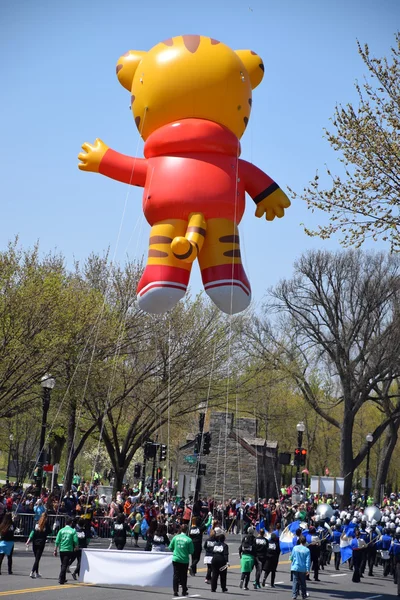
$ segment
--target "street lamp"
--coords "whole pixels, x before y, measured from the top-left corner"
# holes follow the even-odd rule
[[[367,454],[366,471],[366,475],[365,496],[365,505],[367,505],[367,501],[369,494],[369,483],[370,461],[370,451],[373,440],[373,436],[370,432],[366,435],[367,449]]]
[[[9,484],[10,474],[10,466],[12,455],[12,443],[14,438],[12,433],[9,436],[9,449],[8,458],[7,469],[6,480],[6,484]]]
[[[43,476],[43,470],[44,448],[46,437],[47,416],[49,408],[51,391],[55,386],[55,379],[50,374],[46,373],[41,379],[41,386],[43,390],[42,403],[42,420],[39,450],[39,455],[37,467],[38,477],[37,481],[38,495],[40,496],[42,488]]]

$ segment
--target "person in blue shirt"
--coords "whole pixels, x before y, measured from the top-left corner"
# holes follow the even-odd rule
[[[388,576],[390,572],[391,562],[388,558],[384,558],[387,554],[390,549],[392,542],[392,538],[389,533],[389,529],[384,529],[383,534],[378,544],[378,547],[381,551],[381,555],[383,563],[383,573],[384,577]]]
[[[394,581],[397,586],[397,594],[400,598],[400,527],[396,528],[395,538],[390,547],[389,554],[393,557],[394,567]]]
[[[333,537],[333,546],[334,558],[335,570],[339,570],[340,566],[341,559],[340,546],[340,540],[342,532],[342,528],[340,524],[336,524],[332,535]]]
[[[292,564],[291,568],[293,575],[292,598],[296,600],[301,588],[301,592],[303,600],[309,596],[306,586],[306,576],[309,574],[311,565],[311,558],[310,551],[306,546],[306,538],[300,535],[299,544],[293,548],[290,558]]]
[[[362,521],[360,527],[360,539],[361,539],[365,542],[366,546],[364,550],[362,550],[362,554],[360,570],[361,577],[365,576],[364,575],[365,570],[367,562],[367,554],[369,545],[371,540],[369,531],[367,531],[367,525],[366,521]]]
[[[377,528],[376,523],[372,521],[370,531],[370,542],[367,551],[367,558],[369,571],[368,574],[370,576],[374,576],[373,572],[373,568],[375,564],[377,552],[377,544],[380,540],[381,534]]]

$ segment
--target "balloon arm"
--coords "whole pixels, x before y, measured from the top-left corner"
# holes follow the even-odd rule
[[[144,187],[147,173],[147,160],[142,158],[131,157],[117,152],[109,148],[104,155],[100,163],[99,170],[100,173],[118,181],[132,185]]]
[[[284,214],[284,209],[290,207],[290,202],[285,193],[279,188],[278,184],[259,168],[254,165],[243,160],[239,160],[239,179],[244,179],[245,190],[252,198],[257,206],[255,213],[256,217],[261,217],[265,214],[267,220],[272,220],[276,217],[281,218]]]

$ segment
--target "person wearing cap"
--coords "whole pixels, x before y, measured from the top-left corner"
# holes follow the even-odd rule
[[[251,525],[247,531],[246,535],[244,536],[241,544],[239,548],[239,554],[241,562],[241,578],[240,582],[239,587],[248,590],[249,588],[248,586],[250,578],[251,573],[254,566],[254,561],[256,554],[256,546],[254,534],[254,529]]]
[[[188,574],[189,558],[194,552],[194,548],[192,540],[187,534],[188,530],[188,526],[185,524],[180,527],[180,533],[172,538],[169,548],[173,553],[172,564],[173,562],[173,590],[174,596],[178,596],[180,584],[182,588],[182,596],[188,596],[187,578]]]

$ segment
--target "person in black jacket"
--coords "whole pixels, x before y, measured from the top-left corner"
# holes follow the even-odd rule
[[[279,539],[275,533],[272,533],[270,539],[268,543],[268,547],[266,552],[266,556],[263,568],[264,570],[264,576],[262,586],[265,587],[266,579],[271,572],[271,588],[275,587],[274,583],[275,581],[276,572],[279,560],[280,548]]]
[[[116,522],[114,522],[112,528],[111,535],[114,541],[115,545],[118,550],[123,550],[125,546],[126,542],[126,533],[131,531],[128,525],[125,521],[125,514],[119,514],[116,519]]]
[[[207,572],[205,580],[206,583],[209,584],[211,583],[212,568],[211,566],[213,553],[213,548],[216,542],[216,537],[215,532],[212,528],[210,534],[204,544],[204,549],[206,553],[204,560],[204,564],[207,565]]]
[[[192,540],[194,547],[194,552],[192,555],[192,560],[190,570],[190,574],[195,577],[197,570],[197,566],[199,562],[201,556],[202,548],[202,539],[204,528],[200,523],[200,517],[192,517],[192,523],[188,535]]]
[[[256,550],[255,561],[256,575],[254,584],[254,589],[261,589],[260,578],[267,554],[268,545],[268,541],[265,535],[265,530],[260,528],[259,535],[255,538]]]
[[[79,577],[80,571],[82,553],[82,549],[88,548],[88,541],[86,524],[86,520],[81,518],[76,524],[75,527],[77,534],[79,547],[75,552],[74,558],[76,558],[77,562],[75,570],[72,574],[73,579],[75,580]]]
[[[33,566],[30,575],[31,578],[41,578],[41,574],[39,572],[39,563],[45,547],[47,538],[51,531],[48,522],[48,516],[46,512],[41,515],[41,516],[38,522],[32,530],[26,543],[27,547],[31,541],[32,543],[32,547],[35,558]]]
[[[1,573],[1,567],[5,554],[7,554],[8,562],[8,574],[12,575],[12,557],[14,546],[14,527],[11,513],[6,513],[0,525],[0,575]]]
[[[225,535],[223,534],[217,536],[213,548],[212,561],[211,566],[212,570],[211,583],[211,588],[212,592],[216,592],[217,588],[218,578],[219,576],[222,592],[227,592],[228,590],[226,586],[227,578],[227,569],[229,565],[229,548],[225,541]]]
[[[167,529],[165,523],[158,523],[157,527],[152,538],[152,545],[151,552],[164,552],[168,548],[169,544],[169,540],[167,534]]]

